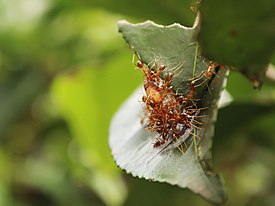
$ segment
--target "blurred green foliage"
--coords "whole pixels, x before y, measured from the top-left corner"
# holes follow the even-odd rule
[[[0,184],[0,205],[24,206],[29,205],[158,205],[210,205],[189,191],[165,184],[152,183],[125,175],[118,169],[112,159],[107,142],[109,124],[111,117],[119,106],[140,83],[142,79],[140,72],[134,70],[135,66],[131,62],[132,54],[117,32],[116,21],[125,18],[137,22],[149,19],[159,23],[168,24],[176,22],[191,26],[195,16],[190,7],[194,5],[193,1],[149,1],[142,0],[135,2],[124,0],[113,1],[109,0],[72,1],[58,0],[0,0]],[[219,115],[214,142],[214,153],[215,167],[224,174],[229,193],[229,201],[226,205],[274,205],[275,181],[275,126],[275,97],[274,82],[266,82],[261,92],[253,91],[249,82],[237,73],[232,73],[229,78],[228,89],[235,99],[234,104],[221,110]]]

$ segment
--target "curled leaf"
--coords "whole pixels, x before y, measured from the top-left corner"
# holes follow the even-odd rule
[[[144,115],[144,110],[145,104],[141,103],[142,95],[140,90],[135,92],[121,108],[114,117],[111,124],[109,142],[114,158],[119,166],[135,176],[142,177],[146,179],[169,183],[184,188],[188,188],[205,198],[209,201],[215,203],[223,203],[226,199],[226,195],[221,180],[218,175],[213,173],[210,165],[213,130],[213,124],[216,118],[217,112],[217,104],[225,84],[227,69],[222,69],[218,67],[208,75],[205,73],[212,63],[200,55],[198,45],[193,37],[197,27],[187,28],[177,24],[169,26],[161,26],[149,21],[139,24],[134,25],[124,21],[119,23],[119,29],[125,39],[129,45],[135,52],[143,63],[147,65],[145,71],[165,65],[165,69],[162,72],[162,78],[165,79],[167,75],[172,74],[171,84],[175,93],[189,94],[191,90],[190,84],[195,82],[194,90],[195,94],[190,101],[190,105],[194,104],[197,108],[197,113],[192,117],[193,119],[199,117],[202,124],[201,128],[193,125],[185,131],[181,137],[174,141],[169,142],[160,146],[153,146],[160,135],[156,132],[150,132],[141,122]],[[145,77],[148,81],[151,75]]]

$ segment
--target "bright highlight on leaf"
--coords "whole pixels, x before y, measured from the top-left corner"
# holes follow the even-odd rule
[[[137,90],[121,108],[112,120],[109,143],[114,157],[118,165],[127,172],[139,177],[151,180],[168,183],[189,189],[214,203],[222,203],[227,199],[219,176],[213,173],[210,167],[213,126],[217,112],[217,104],[225,84],[227,69],[202,57],[197,43],[193,37],[198,28],[187,28],[177,24],[169,26],[161,26],[149,21],[139,24],[131,24],[123,20],[119,25],[119,30],[130,47],[137,55],[139,59],[137,66],[144,74],[144,92]]]

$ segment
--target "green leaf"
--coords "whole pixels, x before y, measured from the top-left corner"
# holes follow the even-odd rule
[[[89,3],[93,8],[96,6],[109,10],[113,12],[133,17],[137,19],[142,20],[151,19],[158,22],[166,23],[170,23],[175,22],[184,23],[188,25],[192,25],[192,23],[195,17],[195,14],[190,7],[195,6],[196,2],[195,0],[187,0],[183,1],[179,0],[174,0],[158,2],[154,1],[140,0],[134,4],[132,1],[124,0],[118,0],[114,2],[107,0],[93,0],[86,4],[85,3],[86,8]]]
[[[60,107],[60,113],[67,122],[74,137],[81,149],[79,154],[80,158],[79,162],[81,162],[84,170],[83,174],[87,179],[87,184],[94,189],[94,190],[107,205],[114,206],[121,205],[125,199],[127,192],[124,183],[121,178],[120,173],[109,154],[107,138],[107,131],[102,128],[104,127],[108,127],[107,115],[102,115],[102,111],[112,113],[110,110],[113,110],[113,105],[116,105],[116,101],[106,109],[108,102],[104,100],[104,96],[108,93],[106,90],[110,92],[110,88],[103,87],[109,81],[112,76],[113,81],[117,80],[117,76],[112,74],[114,69],[104,70],[104,75],[100,76],[95,69],[86,68],[75,71],[75,73],[65,73],[57,77],[52,87],[52,95]],[[112,95],[107,96],[107,98],[112,99]],[[118,64],[121,59],[118,55]],[[89,172],[86,176],[86,173],[87,168]]]
[[[220,93],[224,86],[224,80],[226,76],[227,70],[218,70],[216,75],[214,74],[208,77],[204,74],[208,67],[209,61],[203,58],[199,53],[198,45],[193,37],[198,28],[187,28],[178,24],[174,24],[170,26],[161,26],[149,21],[139,24],[134,25],[122,20],[119,24],[119,30],[129,45],[139,57],[142,62],[148,65],[165,65],[166,67],[162,75],[164,76],[168,73],[172,73],[173,77],[172,84],[175,90],[185,93],[190,90],[190,79],[195,79],[201,77],[201,85],[196,87],[196,98],[201,99],[200,108],[204,107],[200,114],[206,116],[203,120],[204,124],[203,128],[199,129],[191,128],[180,138],[185,139],[190,139],[190,145],[184,153],[177,148],[167,146],[167,148],[154,148],[153,144],[158,136],[158,134],[147,131],[141,123],[141,118],[143,115],[143,110],[140,99],[142,91],[138,90],[129,99],[120,109],[113,119],[111,124],[109,142],[114,158],[119,166],[135,176],[142,177],[146,179],[169,183],[184,188],[188,188],[213,203],[223,203],[226,199],[226,195],[221,181],[218,175],[214,174],[210,166],[211,156],[210,150],[212,145],[213,125],[217,112],[217,103],[219,99]],[[196,141],[196,135],[201,137],[200,141]],[[192,132],[196,133],[194,137]]]
[[[238,131],[242,131],[249,126],[250,126],[254,123],[252,122],[258,121],[265,116],[269,114],[274,114],[275,108],[274,104],[274,100],[266,103],[256,101],[244,102],[235,102],[228,107],[224,108],[220,110],[219,117],[216,126],[216,134],[221,135],[223,134],[224,140],[223,138],[223,142],[225,141],[226,137],[230,137],[233,136],[234,132]],[[237,119],[235,115],[230,115],[233,114],[238,114],[238,118]],[[227,125],[224,128],[223,125]]]
[[[263,80],[266,70],[268,64],[274,51],[275,45],[274,37],[275,35],[275,15],[274,11],[275,5],[275,0],[252,1],[224,0],[226,1],[213,0],[211,1],[202,1],[200,6],[201,18],[201,29],[199,35],[199,39],[204,55],[209,58],[222,64],[234,67],[250,79],[255,87],[259,87]]]

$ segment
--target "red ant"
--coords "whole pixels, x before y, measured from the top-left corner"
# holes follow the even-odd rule
[[[141,67],[142,69],[144,65],[143,64],[143,63],[140,61],[137,62],[137,67],[141,69]]]
[[[145,94],[142,99],[146,104],[146,113],[148,121],[146,127],[149,131],[156,132],[160,135],[156,142],[153,144],[154,148],[159,147],[167,142],[167,140],[176,141],[185,133],[185,130],[191,128],[194,124],[194,113],[189,110],[187,106],[189,102],[194,98],[195,92],[195,81],[190,82],[190,91],[186,97],[174,93],[171,84],[173,78],[173,74],[168,74],[163,78],[161,77],[161,73],[166,67],[165,65],[153,66],[149,68],[140,61],[137,62],[137,67],[141,69],[145,75],[144,84]],[[191,107],[196,107],[196,105],[191,105]]]
[[[208,68],[205,75],[207,76],[205,77],[210,77],[214,74],[216,74],[216,68],[222,69],[226,68],[222,65],[219,65],[215,66],[215,65],[211,60],[208,67]]]
[[[208,68],[206,72],[206,77],[211,77],[214,72],[215,66],[213,62],[211,60],[208,67]]]

